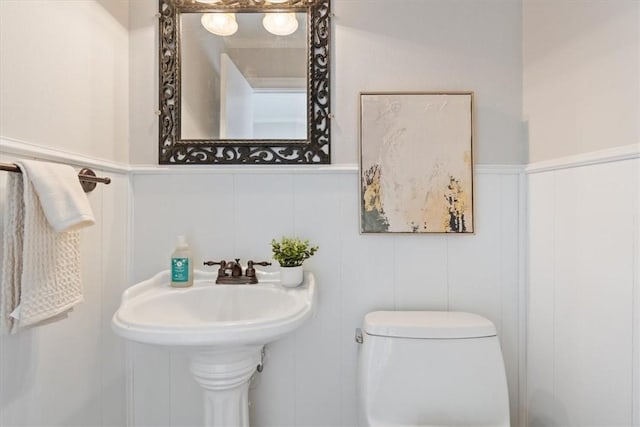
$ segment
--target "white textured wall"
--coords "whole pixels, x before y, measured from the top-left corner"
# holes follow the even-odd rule
[[[0,136],[43,146],[113,161],[128,162],[128,134],[129,120],[128,97],[128,2],[124,0],[78,0],[74,1],[20,0],[1,0],[0,6]]]
[[[231,173],[199,170],[166,172],[162,171],[134,175],[134,234],[133,271],[136,282],[166,268],[178,234],[185,234],[192,245],[196,266],[205,260],[236,257],[258,260],[270,258],[270,239],[286,234],[295,234],[309,239],[320,246],[319,253],[304,264],[318,277],[318,314],[294,334],[268,346],[268,358],[264,372],[258,376],[251,392],[251,413],[253,426],[356,426],[356,361],[358,346],[353,340],[355,328],[360,326],[365,312],[382,309],[423,309],[472,311],[495,321],[502,344],[508,376],[514,426],[518,416],[519,324],[519,230],[523,223],[518,211],[520,196],[518,169],[484,168],[478,170],[476,185],[476,235],[360,235],[358,220],[358,177],[355,171],[303,172],[289,173],[258,169],[237,169]],[[133,418],[136,426],[196,426],[203,421],[201,392],[188,371],[188,359],[185,352],[135,344],[133,376]]]
[[[535,162],[631,144],[640,143],[640,3],[636,0],[523,0],[523,103],[524,117],[529,129],[529,162]]]
[[[434,91],[445,90],[474,91],[475,125],[475,162],[482,164],[524,164],[525,149],[521,124],[522,67],[521,60],[521,0],[393,0],[333,0],[332,6],[335,13],[334,26],[332,92],[332,107],[336,117],[332,122],[332,150],[335,162],[355,162],[358,158],[358,94],[364,91]]]
[[[331,0],[334,13],[331,56],[332,108],[335,118],[332,122],[332,163],[355,163],[358,158],[358,96],[361,91],[431,91],[454,90],[475,91],[476,114],[475,159],[482,164],[519,164],[524,162],[526,149],[523,143],[521,120],[522,68],[521,59],[521,0],[393,0]],[[131,162],[135,164],[156,164],[158,156],[157,117],[153,114],[157,109],[157,72],[156,61],[157,37],[154,30],[158,21],[152,17],[157,11],[157,0],[136,0],[131,2],[131,22],[132,118]]]
[[[130,136],[129,159],[132,164],[158,164],[158,117],[156,113],[158,109],[158,71],[158,20],[155,16],[158,12],[158,2],[154,0],[137,0],[129,2],[129,65],[130,91],[129,96],[130,122],[129,132]]]

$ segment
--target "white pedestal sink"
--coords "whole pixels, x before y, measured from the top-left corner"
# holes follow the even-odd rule
[[[306,273],[304,283],[298,288],[285,288],[280,285],[278,273],[258,273],[259,283],[255,285],[215,285],[215,273],[195,271],[194,287],[184,289],[170,288],[170,271],[164,271],[150,279],[133,286],[124,292],[120,307],[113,317],[112,326],[115,333],[124,338],[142,343],[172,346],[188,346],[191,350],[191,372],[205,392],[205,426],[249,426],[248,405],[248,394],[249,382],[261,360],[261,354],[263,346],[293,331],[312,315],[316,303],[315,278],[311,273]]]

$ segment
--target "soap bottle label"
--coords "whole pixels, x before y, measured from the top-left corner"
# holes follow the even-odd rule
[[[189,282],[189,258],[172,258],[172,266],[171,270],[172,282]]]

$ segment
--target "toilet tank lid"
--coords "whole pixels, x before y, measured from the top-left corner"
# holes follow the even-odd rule
[[[488,337],[496,335],[496,329],[491,321],[479,315],[463,312],[429,311],[377,311],[369,313],[365,316],[363,329],[369,335],[410,338],[452,339],[461,338],[467,338]]]

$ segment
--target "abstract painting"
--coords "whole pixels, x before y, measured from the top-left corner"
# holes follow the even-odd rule
[[[473,92],[368,93],[360,93],[360,145],[361,233],[473,233],[473,162],[472,151],[473,125],[472,120]]]

